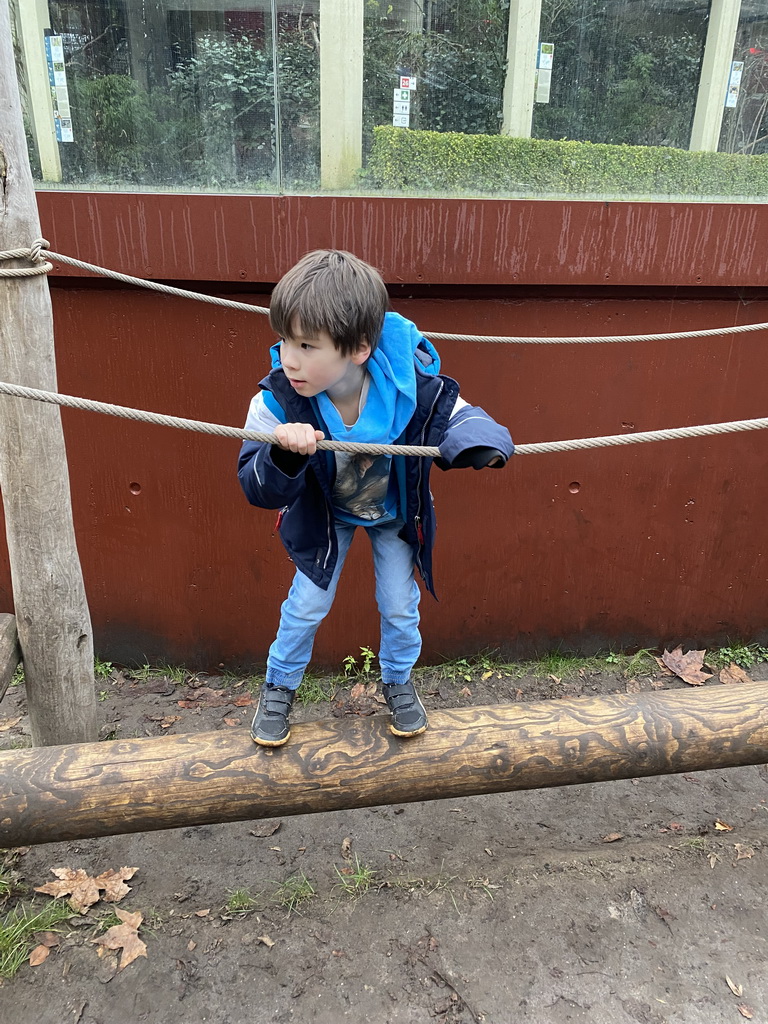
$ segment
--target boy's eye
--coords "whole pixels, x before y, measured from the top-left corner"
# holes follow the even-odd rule
[[[308,343],[304,342],[301,344],[301,348],[305,350],[310,350],[314,348],[315,347],[311,345]]]

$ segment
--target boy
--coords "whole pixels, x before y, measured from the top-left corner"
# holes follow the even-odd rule
[[[275,748],[288,741],[290,707],[311,655],[316,630],[332,606],[339,577],[355,528],[362,525],[371,540],[381,623],[380,663],[384,696],[391,714],[391,731],[400,738],[418,735],[427,729],[427,717],[410,676],[421,649],[415,566],[434,597],[431,562],[435,523],[428,478],[431,460],[420,457],[352,455],[316,449],[316,442],[324,438],[357,442],[440,446],[439,468],[503,466],[514,450],[508,430],[460,398],[457,382],[439,374],[438,353],[409,320],[387,310],[389,297],[379,273],[349,252],[321,249],[306,255],[279,282],[271,297],[270,326],[282,339],[272,348],[273,368],[251,403],[245,428],[275,434],[277,444],[243,442],[237,473],[248,501],[263,508],[282,508],[278,519],[281,538],[297,569],[268,658],[266,678],[250,732],[256,744]]]

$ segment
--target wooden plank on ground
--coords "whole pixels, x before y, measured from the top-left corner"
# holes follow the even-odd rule
[[[768,763],[768,681],[631,695],[613,695],[431,712],[429,730],[411,740],[399,740],[390,733],[386,714],[364,719],[333,719],[294,725],[288,745],[272,750],[255,746],[246,728],[0,752],[0,848],[185,826],[576,784]]]
[[[21,659],[21,652],[19,647],[15,616],[5,613],[0,613],[0,701],[5,694]]]

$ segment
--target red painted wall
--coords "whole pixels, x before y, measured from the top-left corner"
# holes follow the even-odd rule
[[[56,250],[126,271],[191,282],[202,291],[222,291],[224,281],[272,281],[309,247],[328,245],[351,248],[383,269],[394,289],[392,305],[426,331],[544,335],[655,332],[768,321],[768,297],[739,298],[737,285],[765,283],[765,250],[754,240],[768,220],[764,208],[432,201],[363,200],[116,196],[40,193],[42,225]],[[579,649],[766,636],[766,539],[762,513],[768,496],[765,432],[601,450],[515,458],[503,473],[433,472],[438,521],[436,576],[440,602],[423,597],[425,659],[497,647],[520,654],[562,645]],[[99,654],[114,661],[166,660],[194,665],[257,664],[265,658],[292,569],[273,530],[274,513],[249,508],[234,475],[239,443],[64,410],[77,533]],[[507,424],[518,442],[586,436],[766,415],[764,333],[729,338],[621,345],[547,347],[440,343],[445,371],[460,380],[464,395]],[[122,287],[102,287],[57,270],[52,286],[61,391],[216,422],[242,425],[250,397],[268,366],[267,349],[272,339],[266,318]],[[317,661],[331,665],[379,639],[370,560],[363,535],[356,538],[335,607],[317,639]],[[12,607],[5,553],[0,558],[0,611]],[[268,292],[240,286],[242,300],[267,305]],[[609,272],[618,283],[597,292],[594,287]],[[721,288],[691,290],[697,276]],[[672,241],[676,223],[690,245]]]

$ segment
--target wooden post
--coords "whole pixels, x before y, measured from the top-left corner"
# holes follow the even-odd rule
[[[9,614],[0,614],[0,701],[3,697],[21,660],[15,617]]]
[[[287,746],[271,750],[255,746],[245,728],[0,753],[0,848],[211,823],[593,782],[768,763],[768,682],[656,693],[543,701],[535,703],[461,709],[430,713],[430,728],[420,736],[402,741],[390,734],[387,715],[295,725]]]
[[[23,654],[32,738],[35,744],[80,742],[96,739],[97,723],[91,626],[74,534],[64,440],[58,407],[7,397],[0,398],[0,475],[19,640]],[[11,38],[8,0],[0,0],[0,251],[29,246],[41,233],[27,151]],[[50,296],[45,276],[0,279],[0,376],[2,380],[56,391],[57,387]]]

